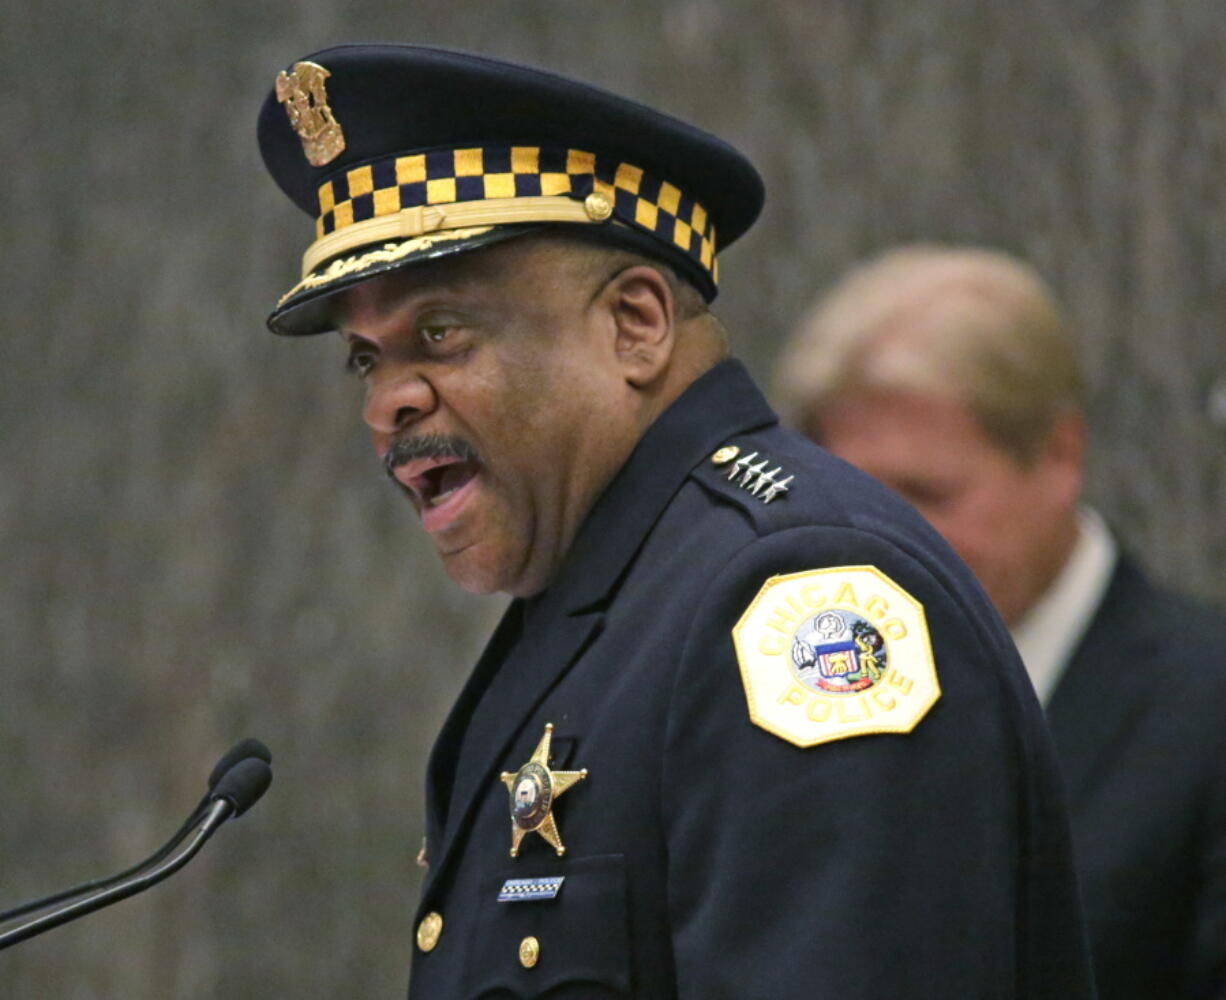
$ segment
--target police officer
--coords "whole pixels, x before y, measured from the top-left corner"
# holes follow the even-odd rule
[[[763,200],[760,178],[743,156],[711,135],[633,102],[549,73],[466,54],[411,46],[363,44],[319,51],[281,71],[260,115],[260,147],[277,184],[317,222],[302,274],[268,320],[281,335],[339,330],[366,391],[364,415],[379,457],[461,587],[515,597],[440,733],[427,772],[428,875],[420,902],[410,988],[412,997],[695,998],[1088,997],[1090,990],[1065,819],[1041,715],[1007,635],[965,568],[912,510],[872,481],[780,427],[707,309],[717,290],[717,255],[752,224]]]

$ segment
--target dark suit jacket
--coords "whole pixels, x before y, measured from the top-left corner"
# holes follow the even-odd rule
[[[1121,558],[1099,610],[1049,702],[1049,720],[1065,773],[1088,928],[1102,1000],[1226,998],[1226,630],[1220,616],[1152,586],[1131,559]]]
[[[427,1000],[491,997],[788,1000],[792,998],[1021,998],[1075,1000],[1091,995],[1066,822],[1049,736],[1013,646],[969,573],[918,515],[878,484],[780,426],[739,363],[725,362],[697,382],[653,425],[587,519],[559,575],[544,594],[514,602],[439,735],[428,769],[428,873],[416,919],[442,917],[441,934],[414,948],[410,996]],[[819,568],[874,565],[923,606],[942,692],[912,732],[862,735],[802,749],[751,722],[731,631],[769,577]],[[552,768],[588,769],[588,777],[555,801],[564,858],[532,832],[512,859],[508,792],[498,776],[529,761],[548,721],[556,726]],[[794,477],[786,494],[766,505],[711,462],[714,451],[729,443],[766,457]],[[507,878],[542,879],[561,874],[566,881],[554,900],[498,902]],[[540,958],[525,968],[518,952],[525,938],[536,938]],[[891,662],[912,669],[900,642]]]

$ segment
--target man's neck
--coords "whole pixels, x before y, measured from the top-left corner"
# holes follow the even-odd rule
[[[716,321],[705,313],[681,323],[676,332],[676,344],[667,366],[661,374],[658,384],[642,390],[651,394],[640,410],[642,434],[697,380],[730,355],[727,346],[709,325]]]

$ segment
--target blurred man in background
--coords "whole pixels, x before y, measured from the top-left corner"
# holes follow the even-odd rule
[[[915,246],[893,250],[854,269],[817,302],[800,324],[779,365],[778,394],[782,415],[809,436],[900,492],[941,532],[974,572],[1009,626],[1047,715],[1064,769],[1098,985],[1104,999],[1226,997],[1226,632],[1212,613],[1153,585],[1082,496],[1086,455],[1085,385],[1071,337],[1052,295],[1034,269],[1006,255],[982,249]]]

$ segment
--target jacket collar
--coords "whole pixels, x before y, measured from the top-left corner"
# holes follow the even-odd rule
[[[648,428],[628,460],[593,507],[577,535],[556,579],[547,590],[528,602],[528,621],[559,612],[574,614],[606,605],[650,530],[694,467],[732,436],[776,423],[778,419],[740,361],[728,358],[701,376]]]

